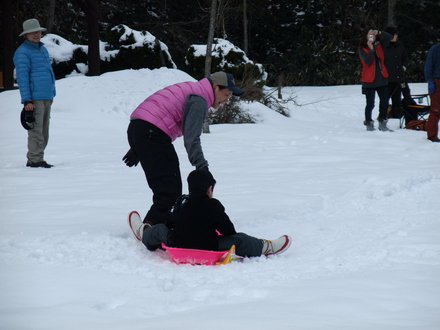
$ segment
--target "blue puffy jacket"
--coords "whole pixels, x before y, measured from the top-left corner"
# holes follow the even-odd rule
[[[13,58],[16,69],[16,76],[21,96],[21,102],[23,103],[29,100],[42,100],[46,99],[51,100],[55,97],[56,93],[55,86],[55,76],[51,64],[49,54],[47,50],[42,42],[36,43],[25,40],[24,42],[16,51]]]

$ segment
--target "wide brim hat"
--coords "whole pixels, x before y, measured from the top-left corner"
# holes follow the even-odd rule
[[[34,32],[39,31],[46,31],[47,29],[40,26],[39,21],[36,19],[30,19],[23,22],[23,32],[18,36],[21,36],[25,34]]]
[[[221,86],[227,87],[228,89],[232,91],[233,95],[238,96],[243,95],[244,91],[235,86],[234,78],[232,74],[223,72],[216,72],[210,76],[212,83],[215,83]]]

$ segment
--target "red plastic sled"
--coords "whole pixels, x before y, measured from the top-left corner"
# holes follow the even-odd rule
[[[230,250],[222,251],[212,251],[195,249],[177,248],[173,247],[169,247],[162,243],[162,247],[167,251],[171,258],[176,264],[187,263],[194,265],[210,265],[230,263],[231,259],[231,253],[236,250],[234,245]]]

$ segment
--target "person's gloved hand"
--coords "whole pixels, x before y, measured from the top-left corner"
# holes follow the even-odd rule
[[[428,90],[429,94],[434,94],[436,88],[435,81],[433,80],[431,81],[429,81],[428,84]]]
[[[139,159],[132,149],[129,149],[129,150],[124,156],[122,160],[123,160],[128,167],[130,167],[137,166],[139,162]]]

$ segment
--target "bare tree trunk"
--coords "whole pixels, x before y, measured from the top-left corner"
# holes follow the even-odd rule
[[[47,29],[47,33],[52,33],[54,21],[55,12],[55,8],[56,0],[50,0],[49,4],[47,22],[45,28]]]
[[[161,47],[160,42],[158,38],[156,38],[155,41],[155,48],[158,52],[159,57],[161,62],[162,67],[166,67],[166,65],[165,61]]]
[[[5,90],[11,90],[14,88],[13,69],[14,71],[13,56],[13,51],[14,47],[13,40],[13,35],[12,26],[13,28],[12,15],[11,0],[2,0],[2,6],[1,4],[2,14],[2,40],[3,62],[2,60],[3,72],[2,74],[3,78],[0,82],[0,86],[2,85]]]
[[[282,99],[282,88],[284,84],[284,74],[282,74],[278,76],[278,99]]]
[[[217,8],[217,0],[212,0],[211,7],[210,25],[208,37],[206,50],[205,65],[205,71],[204,73],[205,77],[209,77],[211,73],[212,53],[212,45],[214,36],[215,28],[215,24]],[[203,133],[210,133],[209,124],[209,120],[208,116],[207,116],[204,122],[203,129]]]
[[[390,26],[394,26],[396,25],[395,20],[395,8],[397,0],[388,0],[388,25]]]
[[[84,12],[86,16],[87,23],[88,41],[88,76],[100,76],[100,63],[99,40],[100,13],[99,4],[99,0],[76,0],[76,2],[79,6]]]
[[[308,0],[307,3],[307,12],[309,12],[310,14],[311,6],[311,0]]]
[[[88,0],[89,13],[87,13],[88,31],[89,39],[88,46],[88,61],[89,66],[88,75],[91,76],[100,76],[100,62],[99,39],[99,23],[100,19],[99,0]]]
[[[214,36],[215,28],[215,24],[217,9],[217,1],[219,0],[212,0],[211,7],[210,24],[206,50],[205,65],[205,70],[204,74],[206,78],[207,77],[211,74],[212,52],[212,45]]]
[[[247,0],[243,0],[243,26],[244,38],[244,42],[243,49],[246,55],[247,55],[248,51],[248,32],[247,25],[248,27],[247,16]]]

